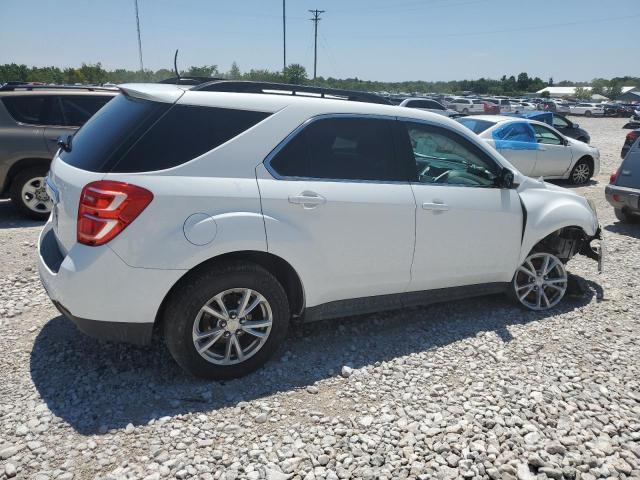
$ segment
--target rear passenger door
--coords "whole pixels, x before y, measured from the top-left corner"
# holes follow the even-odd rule
[[[495,148],[511,163],[522,173],[529,176],[533,174],[537,159],[537,151],[538,147],[532,127],[526,122],[509,122],[497,128],[492,132]]]
[[[406,166],[397,162],[394,141],[395,120],[369,116],[334,115],[327,117],[317,117],[286,140],[257,169],[269,251],[288,259],[303,279],[307,307],[333,301],[404,292],[409,284],[415,232],[415,202],[408,180]]]

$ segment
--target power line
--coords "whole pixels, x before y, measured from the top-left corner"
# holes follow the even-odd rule
[[[314,63],[313,80],[316,81],[317,67],[317,34],[318,24],[321,19],[319,14],[325,13],[325,10],[308,10],[315,16],[310,20],[314,22]]]
[[[140,71],[143,72],[144,70],[142,50],[141,34],[140,29],[139,13],[138,4],[138,0],[134,0],[137,31],[138,43],[139,55],[140,67]]]

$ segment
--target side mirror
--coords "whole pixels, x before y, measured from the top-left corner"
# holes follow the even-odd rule
[[[515,175],[510,169],[506,168],[502,168],[502,170],[500,171],[497,183],[500,188],[511,189],[516,187],[515,182]]]
[[[572,126],[572,128],[576,129],[579,128],[579,124],[575,123],[573,123]]]

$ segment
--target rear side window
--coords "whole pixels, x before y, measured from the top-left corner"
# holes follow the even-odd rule
[[[470,118],[466,117],[456,119],[457,121],[474,132],[474,133],[479,134],[483,132],[489,128],[495,125],[495,122]]]
[[[521,122],[510,122],[493,132],[494,139],[507,141],[535,143],[536,141],[533,130],[528,123]]]
[[[113,172],[136,172],[166,169],[185,163],[217,147],[247,130],[270,115],[269,113],[241,110],[183,105],[175,105],[151,127],[149,131],[135,144],[113,168]]]
[[[78,127],[83,125],[101,108],[113,97],[103,95],[99,96],[86,96],[61,96],[60,99],[65,125]]]
[[[315,121],[301,131],[274,156],[270,163],[271,169],[281,176],[336,180],[391,181],[407,181],[406,172],[396,160],[393,139],[393,124],[390,120],[359,118],[329,118]]]
[[[61,152],[61,157],[64,162],[85,170],[100,172],[136,172],[160,170],[180,165],[218,146],[249,128],[268,116],[267,113],[170,104],[137,99],[122,95],[118,95],[94,115],[78,132],[73,139],[71,152]]]
[[[47,102],[47,96],[8,96],[1,99],[7,110],[13,119],[18,122],[28,124],[33,124],[40,125],[44,123],[44,119]]]

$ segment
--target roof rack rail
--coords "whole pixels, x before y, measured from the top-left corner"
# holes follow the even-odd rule
[[[391,105],[387,99],[376,94],[366,92],[300,85],[266,82],[223,80],[218,80],[198,85],[191,90],[198,91],[211,91],[224,92],[247,93],[272,94],[327,98],[360,102]]]
[[[0,86],[0,91],[6,91],[25,90],[29,91],[36,90],[77,90],[100,91],[117,91],[118,87],[100,86],[90,86],[68,85],[40,85],[18,84],[7,84]]]
[[[166,84],[189,85],[198,85],[209,82],[223,80],[222,78],[211,77],[195,76],[182,76],[180,77],[172,77],[165,79],[161,80],[156,83]]]

